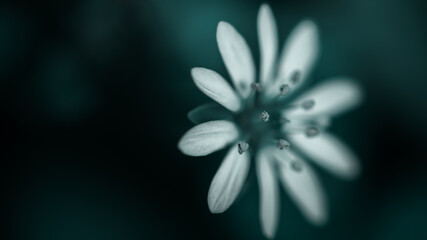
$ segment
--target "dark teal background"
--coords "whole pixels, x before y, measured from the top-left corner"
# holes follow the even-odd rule
[[[201,158],[184,157],[176,148],[177,141],[191,125],[185,114],[193,108],[210,100],[195,88],[190,77],[190,69],[199,65],[227,75],[215,42],[216,24],[222,20],[230,22],[247,39],[257,63],[259,58],[256,24],[257,11],[262,1],[248,0],[199,1],[195,0],[147,0],[17,1],[0,3],[0,134],[2,239],[92,239],[263,239],[258,217],[259,205],[257,181],[253,172],[235,204],[225,214],[213,215],[209,212],[206,201],[209,185],[225,151]],[[329,199],[330,223],[321,229],[306,222],[283,190],[281,194],[281,217],[277,239],[427,239],[427,161],[426,157],[427,123],[427,4],[421,0],[333,0],[293,1],[269,1],[277,20],[281,44],[297,23],[306,18],[313,19],[319,26],[322,54],[312,76],[313,84],[337,75],[348,75],[357,78],[366,92],[365,102],[360,108],[334,120],[332,131],[341,137],[360,157],[363,167],[361,177],[354,181],[343,181],[316,167]]]

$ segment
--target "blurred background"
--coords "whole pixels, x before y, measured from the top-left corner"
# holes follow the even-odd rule
[[[254,174],[250,175],[242,193],[233,206],[224,214],[214,215],[209,212],[206,200],[209,185],[224,155],[224,151],[202,158],[187,157],[178,151],[176,145],[183,133],[193,125],[185,117],[189,110],[210,100],[194,87],[189,70],[197,65],[213,69],[228,77],[217,48],[215,35],[217,23],[222,20],[230,22],[247,40],[257,63],[259,58],[256,22],[258,7],[265,1],[245,0],[181,0],[137,0],[23,1],[17,0],[0,3],[0,134],[2,239],[248,239],[263,239],[258,215],[259,207],[258,186]],[[354,181],[344,181],[315,166],[329,199],[330,221],[325,227],[314,227],[305,221],[285,192],[281,190],[281,215],[276,239],[427,239],[427,163],[425,145],[427,141],[427,65],[427,2],[420,0],[306,0],[270,0],[270,4],[276,17],[282,46],[291,29],[301,20],[309,18],[317,22],[320,32],[322,53],[311,79],[313,84],[337,75],[349,75],[359,80],[366,93],[365,103],[354,111],[336,119],[331,130],[343,139],[360,158],[363,168],[361,176]]]

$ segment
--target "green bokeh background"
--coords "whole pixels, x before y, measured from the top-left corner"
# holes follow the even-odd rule
[[[259,204],[257,178],[252,174],[235,204],[224,214],[212,215],[207,208],[206,197],[210,182],[224,154],[224,150],[201,159],[184,156],[176,148],[177,140],[192,125],[186,118],[186,113],[193,108],[210,100],[195,88],[190,77],[190,68],[198,66],[208,67],[227,77],[215,40],[216,24],[222,20],[230,22],[247,39],[257,63],[259,58],[256,24],[257,11],[262,1],[248,0],[181,0],[142,0],[18,1],[0,3],[0,150],[2,186],[2,239],[263,239],[258,218]],[[269,1],[277,20],[281,44],[298,21],[309,18],[317,22],[320,32],[322,53],[311,79],[314,84],[329,77],[344,75],[356,77],[365,90],[365,102],[360,108],[335,120],[332,128],[360,157],[363,167],[362,175],[355,181],[343,181],[316,167],[329,199],[330,221],[324,228],[315,227],[306,222],[282,189],[281,196],[281,217],[277,239],[427,239],[427,163],[425,147],[427,140],[427,101],[426,97],[427,83],[427,2],[420,0],[335,0],[279,1]]]

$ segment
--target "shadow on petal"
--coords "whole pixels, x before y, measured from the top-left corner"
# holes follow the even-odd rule
[[[199,124],[205,122],[216,120],[232,120],[232,116],[231,114],[227,109],[220,105],[216,103],[207,103],[209,104],[204,104],[199,106],[192,110],[188,113],[188,117],[191,122],[195,124]]]

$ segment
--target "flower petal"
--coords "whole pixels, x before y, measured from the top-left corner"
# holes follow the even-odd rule
[[[217,30],[217,41],[220,52],[227,69],[235,86],[243,98],[247,98],[251,91],[250,85],[255,79],[255,69],[253,59],[249,48],[247,44],[241,35],[228,23],[224,22],[219,22]]]
[[[360,165],[358,160],[354,153],[338,139],[332,135],[325,132],[321,132],[320,135],[313,137],[308,137],[304,134],[291,134],[287,137],[296,147],[302,151],[315,162],[336,175],[348,179],[356,177],[360,171]]]
[[[344,77],[337,77],[320,84],[296,99],[292,104],[299,104],[306,100],[314,100],[314,106],[308,110],[301,108],[292,108],[283,112],[289,119],[296,118],[305,118],[323,115],[337,115],[358,105],[362,101],[363,97],[361,89],[355,81]]]
[[[238,135],[238,130],[236,126],[231,122],[223,120],[216,121],[212,121],[200,124],[187,131],[184,135],[180,140],[178,144],[178,148],[185,154],[192,156],[204,156],[223,148],[237,139]]]
[[[328,215],[325,195],[318,179],[311,167],[302,160],[297,158],[295,155],[288,151],[286,152],[277,150],[275,155],[281,162],[279,169],[280,176],[283,185],[285,189],[309,222],[316,225],[322,225],[327,221]],[[301,171],[295,171],[291,165],[293,160],[297,160],[301,165]]]
[[[258,22],[257,20],[258,28],[258,36],[260,43],[261,69],[260,78],[262,83],[267,83],[267,81],[272,80],[274,64],[275,62],[278,49],[278,45],[277,28],[275,20],[271,9],[268,4],[263,4],[260,8],[258,15]]]
[[[279,89],[282,84],[289,84],[293,90],[302,84],[309,74],[317,58],[319,50],[318,41],[318,33],[317,28],[314,22],[306,20],[297,25],[290,35],[281,54],[279,65],[278,74],[275,84],[271,85],[266,94],[267,97],[272,97],[276,96],[280,93]],[[295,80],[291,80],[297,75],[300,75]]]
[[[192,123],[197,124],[198,124],[209,121],[216,120],[231,120],[232,118],[231,114],[230,113],[227,109],[220,105],[216,103],[209,103],[207,104],[201,105],[192,110],[188,113],[188,117]]]
[[[241,101],[227,81],[223,78],[217,73],[211,70],[204,68],[192,68],[191,72],[193,79],[197,87],[204,93],[208,96],[222,105],[232,111],[236,111],[240,110],[241,106]]]
[[[244,152],[243,154],[239,154],[238,148],[237,144],[230,149],[217,172],[214,177],[209,189],[208,196],[208,204],[209,208],[212,213],[221,213],[228,209],[234,201],[238,195],[244,183],[247,176],[250,164],[250,159],[249,152]]]
[[[257,162],[257,173],[260,190],[260,217],[262,228],[264,235],[268,238],[274,238],[276,233],[279,217],[279,207],[280,209],[279,200],[279,191],[277,181],[275,175],[273,161],[272,156],[267,154],[269,153],[265,150],[259,153],[256,160]]]
[[[279,72],[279,79],[283,79],[288,80],[290,79],[294,71],[300,71],[302,75],[299,83],[307,77],[318,55],[318,31],[316,26],[314,22],[306,20],[297,25],[290,35],[288,40],[283,50],[280,61]]]

